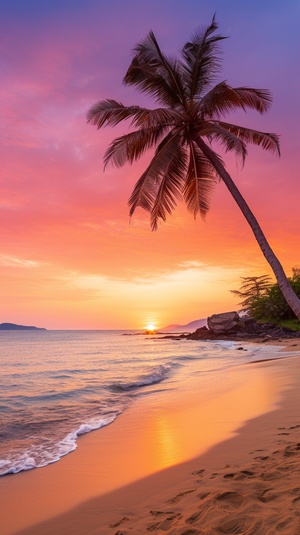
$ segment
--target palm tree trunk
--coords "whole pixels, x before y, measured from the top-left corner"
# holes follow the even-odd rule
[[[239,207],[251,228],[256,239],[268,263],[270,264],[282,293],[288,304],[300,321],[300,300],[292,288],[286,276],[282,266],[270,246],[257,220],[227,171],[226,170],[219,159],[214,152],[203,140],[198,138],[197,143],[202,152],[206,156],[217,172],[223,181]]]

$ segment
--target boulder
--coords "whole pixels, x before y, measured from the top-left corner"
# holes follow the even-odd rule
[[[198,340],[211,340],[215,339],[215,335],[205,326],[199,328],[194,332],[186,336],[187,339]]]
[[[216,335],[230,333],[235,331],[238,329],[240,320],[239,315],[235,312],[225,312],[227,313],[215,314],[209,317],[207,321],[209,330]]]

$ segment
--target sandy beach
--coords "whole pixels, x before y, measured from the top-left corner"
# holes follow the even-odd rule
[[[242,534],[269,535],[276,533],[298,535],[300,531],[300,409],[299,396],[300,364],[297,341],[283,342],[283,348],[296,351],[292,357],[282,352],[283,358],[237,366],[224,377],[220,376],[214,388],[200,391],[196,384],[186,384],[176,397],[170,393],[166,406],[162,407],[142,399],[118,418],[116,422],[102,430],[82,437],[78,449],[55,464],[39,469],[4,477],[0,481],[0,514],[2,535],[64,535],[103,534],[119,535],[153,532],[186,535]]]

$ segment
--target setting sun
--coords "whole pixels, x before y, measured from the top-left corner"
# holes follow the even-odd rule
[[[146,330],[149,331],[154,331],[155,329],[155,325],[154,327],[153,323],[149,323],[146,327]]]

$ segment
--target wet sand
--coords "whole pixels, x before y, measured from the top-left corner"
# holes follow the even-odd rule
[[[153,531],[184,535],[234,533],[265,535],[279,532],[291,535],[300,533],[300,408],[298,386],[300,375],[300,360],[298,354],[288,358],[284,354],[282,359],[239,366],[220,376],[217,382],[201,391],[197,387],[197,378],[174,395],[171,390],[163,407],[148,396],[137,401],[109,427],[81,438],[78,449],[57,463],[41,469],[2,478],[0,482],[0,504],[1,534],[44,535],[122,534],[147,533]],[[300,350],[292,340],[290,349]]]

